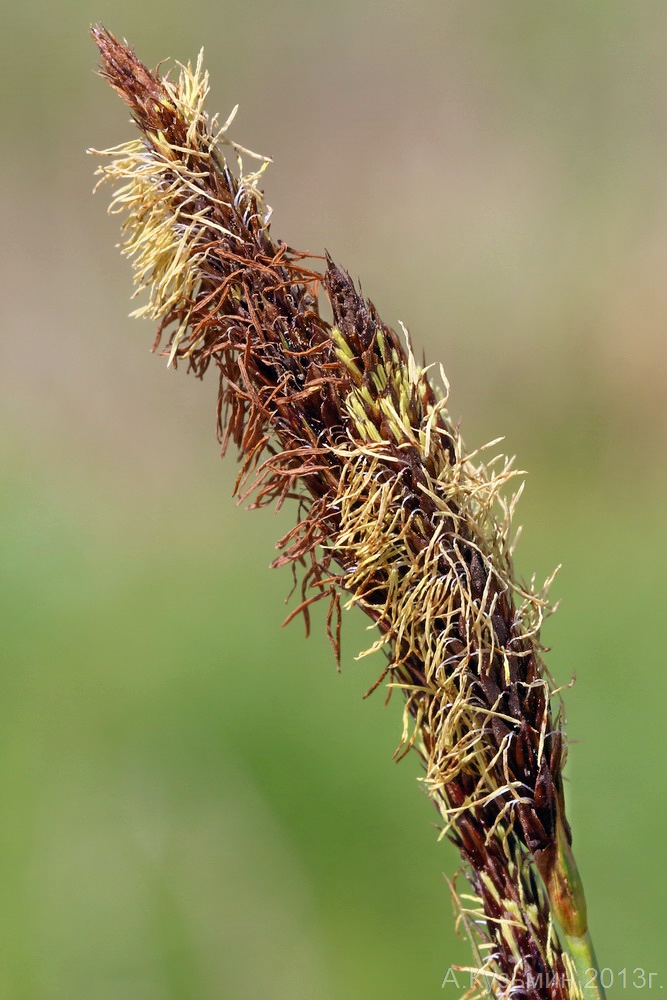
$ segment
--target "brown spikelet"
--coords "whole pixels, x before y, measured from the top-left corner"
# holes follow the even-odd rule
[[[147,291],[149,300],[135,314],[158,320],[158,339],[173,364],[185,363],[200,378],[212,364],[219,374],[219,430],[223,451],[233,442],[242,458],[235,492],[259,506],[296,501],[297,525],[281,540],[275,565],[300,566],[300,613],[320,598],[328,601],[327,632],[339,657],[341,602],[361,607],[378,629],[368,653],[383,649],[387,661],[381,677],[404,701],[403,730],[397,756],[414,749],[424,761],[424,783],[444,822],[443,831],[460,849],[473,893],[457,893],[460,923],[472,932],[480,980],[496,996],[567,1000],[584,997],[581,971],[593,961],[563,798],[564,735],[552,703],[555,691],[542,659],[539,630],[549,607],[545,593],[518,584],[512,568],[512,514],[520,491],[506,495],[516,473],[502,455],[484,463],[479,452],[469,453],[448,416],[445,375],[437,382],[415,362],[408,340],[385,325],[345,272],[327,256],[322,267],[269,234],[269,211],[257,183],[268,161],[228,140],[229,119],[222,127],[203,110],[208,81],[201,65],[180,67],[177,80],[148,71],[129,48],[103,29],[94,28],[105,77],[130,108],[141,137],[102,154],[110,159],[98,172],[117,186],[110,210],[125,213],[123,252],[133,258],[137,291]],[[334,315],[331,324],[319,314],[319,295],[326,295]],[[259,165],[246,173],[247,158]]]

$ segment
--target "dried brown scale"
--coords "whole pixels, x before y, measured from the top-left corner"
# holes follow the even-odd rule
[[[319,599],[328,599],[327,634],[340,655],[340,591],[347,592],[377,626],[384,639],[391,685],[402,690],[414,731],[404,733],[399,755],[414,746],[425,763],[427,788],[467,866],[480,909],[477,931],[490,950],[485,963],[498,977],[493,992],[538,1000],[571,1000],[579,994],[564,984],[569,967],[554,930],[544,890],[529,867],[533,856],[552,896],[558,855],[557,832],[570,843],[562,796],[563,739],[550,710],[551,693],[531,615],[542,615],[539,598],[529,593],[518,608],[505,535],[485,512],[497,488],[468,465],[458,433],[448,423],[441,397],[398,338],[329,256],[323,273],[304,266],[305,255],[271,239],[262,198],[254,182],[233,174],[212,139],[211,122],[200,112],[190,114],[183,94],[202,82],[193,73],[181,79],[180,90],[151,73],[107,32],[94,29],[108,81],[130,107],[144,138],[144,150],[133,153],[139,168],[152,163],[165,207],[149,199],[142,209],[142,179],[119,201],[132,200],[134,233],[156,231],[156,264],[144,263],[141,282],[158,290],[148,313],[160,319],[156,346],[164,336],[170,356],[202,378],[212,362],[219,371],[218,421],[223,452],[232,441],[243,457],[235,491],[260,506],[296,499],[300,520],[281,541],[275,565],[302,566],[300,612]],[[321,288],[332,306],[333,324],[324,321],[317,306]],[[180,261],[176,238],[189,240],[180,273],[171,259]],[[105,169],[113,179],[131,176],[131,166]],[[457,491],[458,475],[468,484]]]

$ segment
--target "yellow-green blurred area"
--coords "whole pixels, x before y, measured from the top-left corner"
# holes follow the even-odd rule
[[[216,378],[199,383],[150,354],[152,325],[129,320],[130,270],[117,253],[118,219],[105,216],[109,192],[92,195],[94,161],[83,152],[132,138],[127,111],[92,70],[98,59],[86,27],[97,19],[131,42],[145,61],[194,58],[203,43],[212,80],[209,108],[224,115],[239,101],[235,139],[276,159],[265,179],[275,236],[318,253],[326,248],[361,282],[387,322],[409,326],[417,353],[444,364],[452,386],[451,407],[471,448],[497,436],[530,474],[517,519],[526,528],[516,559],[523,578],[564,564],[551,593],[563,605],[545,629],[549,666],[565,691],[571,744],[567,796],[600,964],[615,975],[610,997],[636,996],[637,969],[653,972],[652,989],[667,986],[664,946],[665,706],[665,364],[667,357],[667,8],[661,0],[370,2],[43,2],[27,0],[3,8],[0,35],[2,87],[2,354],[0,388],[2,467],[0,777],[0,1000],[330,1000],[458,997],[468,984],[440,986],[450,965],[470,962],[469,945],[456,937],[447,882],[458,866],[454,850],[437,840],[436,815],[417,783],[417,762],[391,762],[401,729],[400,699],[361,698],[384,665],[381,658],[353,659],[373,637],[351,612],[345,625],[342,672],[338,674],[318,615],[307,641],[298,622],[281,631],[290,574],[267,569],[295,513],[246,512],[231,501],[236,458],[220,462],[215,437]]]

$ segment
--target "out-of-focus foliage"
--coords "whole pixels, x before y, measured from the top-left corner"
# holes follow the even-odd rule
[[[503,433],[531,477],[518,517],[526,529],[517,560],[525,575],[564,563],[552,594],[564,602],[545,630],[551,670],[565,684],[576,670],[577,685],[565,693],[571,739],[569,803],[601,966],[655,971],[666,984],[662,935],[665,728],[658,717],[667,687],[662,668],[665,387],[667,224],[667,10],[657,2],[536,5],[530,2],[277,4],[28,2],[0,14],[3,83],[1,452],[3,465],[0,579],[3,615],[0,783],[0,997],[15,1000],[223,998],[459,996],[441,982],[451,962],[468,960],[468,944],[454,939],[445,873],[454,870],[454,852],[436,841],[435,816],[418,788],[415,765],[390,759],[400,731],[398,705],[360,699],[381,665],[353,660],[364,623],[350,615],[340,676],[319,630],[306,642],[296,624],[280,632],[289,579],[265,569],[290,516],[238,511],[229,498],[234,462],[218,463],[214,435],[215,386],[175,375],[147,353],[151,327],[126,320],[130,276],[114,249],[118,226],[91,195],[93,163],[82,152],[132,135],[118,102],[90,72],[97,55],[87,36],[88,21],[101,20],[150,60],[193,57],[203,42],[213,85],[210,107],[223,113],[240,100],[237,137],[276,159],[265,179],[276,235],[299,247],[331,250],[361,281],[388,321],[404,320],[429,360],[443,360],[470,445]]]

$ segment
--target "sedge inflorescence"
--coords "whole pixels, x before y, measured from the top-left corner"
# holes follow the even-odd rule
[[[346,273],[327,256],[323,266],[270,235],[270,213],[258,184],[268,161],[231,141],[227,134],[233,115],[221,126],[203,110],[209,82],[201,62],[180,67],[175,79],[149,71],[128,48],[103,29],[92,29],[103,59],[103,75],[129,106],[141,137],[102,153],[101,179],[116,185],[110,210],[124,213],[122,251],[133,259],[137,291],[148,295],[136,314],[158,321],[157,344],[165,341],[168,358],[202,377],[211,365],[219,372],[218,416],[223,451],[233,442],[242,458],[236,491],[257,506],[295,501],[299,514],[295,526],[280,542],[276,564],[299,568],[301,599],[294,615],[322,598],[328,601],[327,632],[339,657],[342,600],[363,609],[378,632],[368,652],[384,650],[387,662],[379,680],[404,697],[403,729],[397,757],[414,748],[424,761],[424,783],[443,820],[443,831],[460,849],[472,892],[458,893],[459,919],[470,932],[478,968],[495,995],[574,1000],[584,995],[576,970],[576,945],[587,938],[585,907],[572,856],[561,781],[566,748],[539,637],[544,616],[550,609],[545,591],[517,583],[512,566],[512,516],[519,492],[506,491],[516,473],[503,456],[482,462],[482,452],[468,453],[447,412],[447,383],[416,363],[407,337],[386,326]],[[334,318],[325,321],[318,305],[324,295]]]

